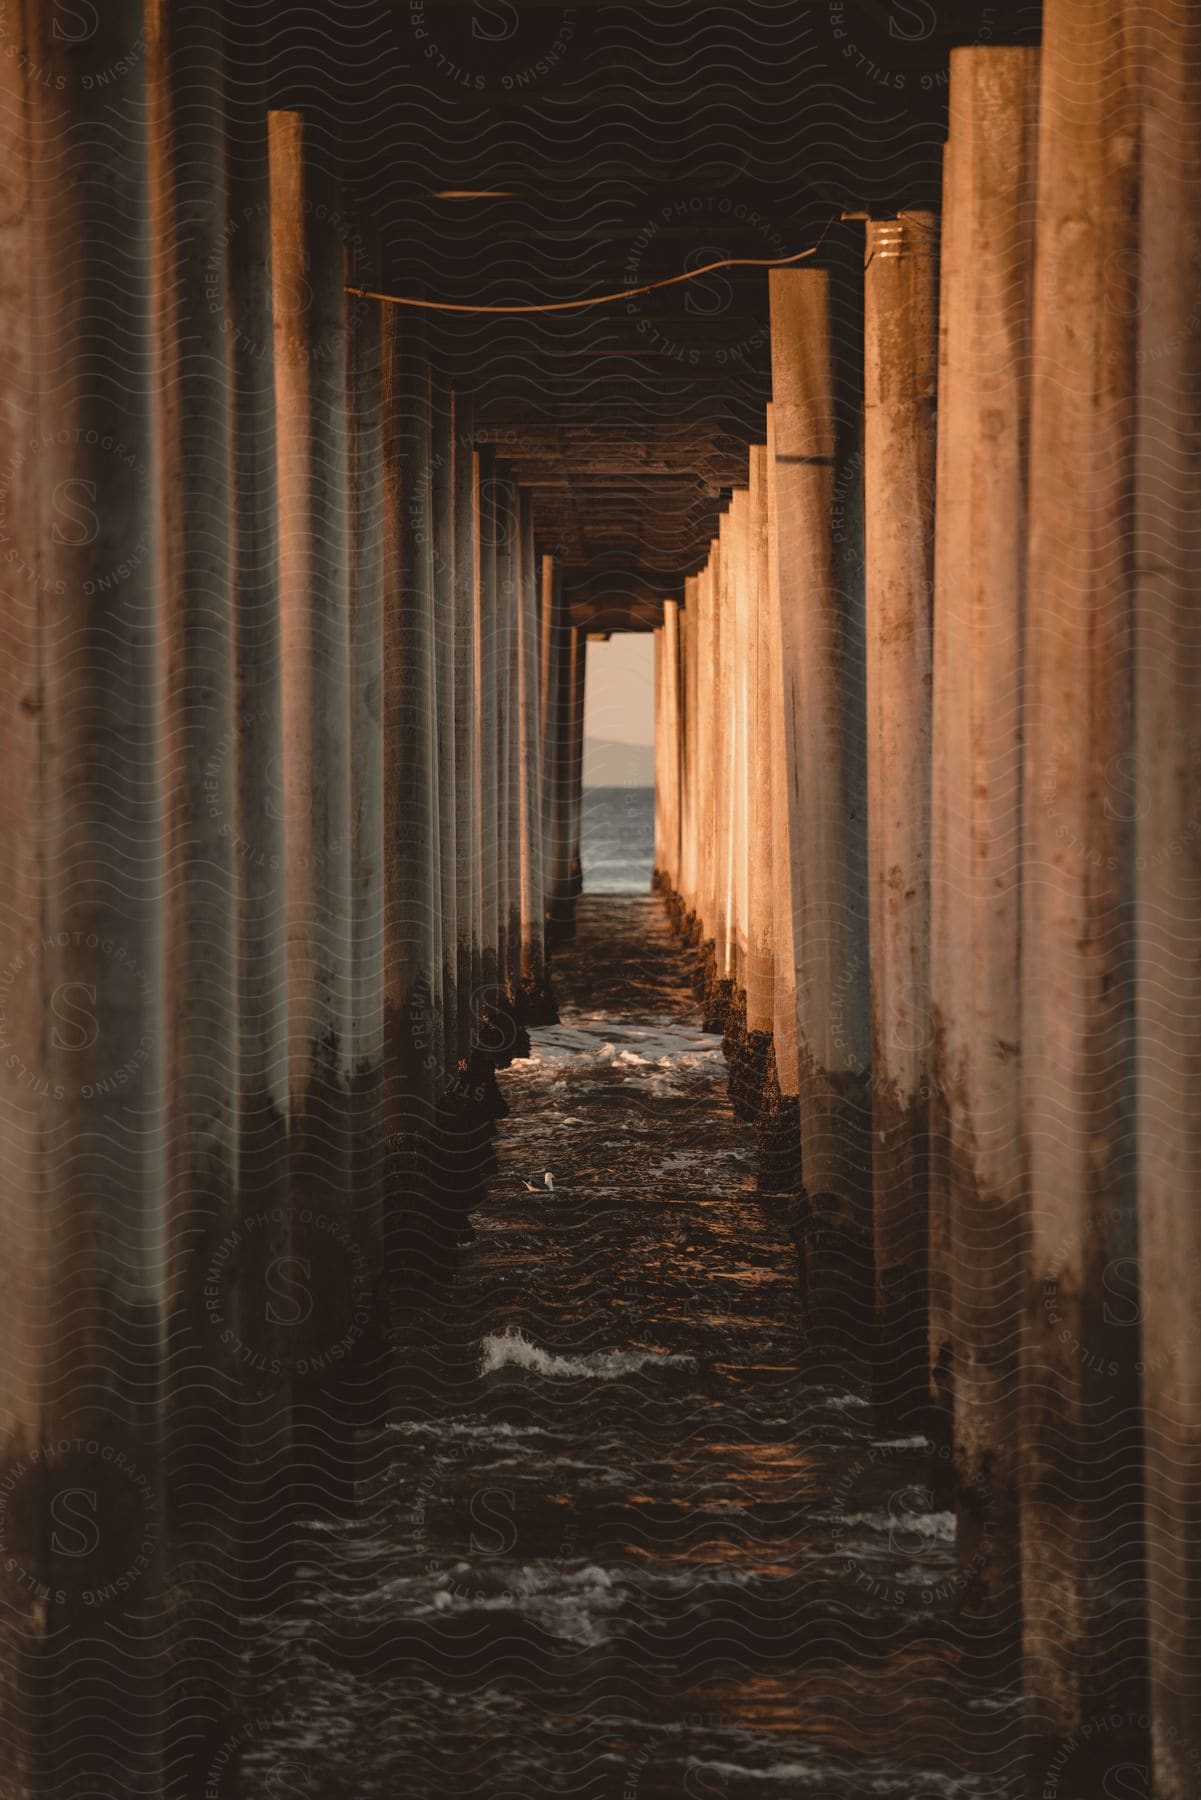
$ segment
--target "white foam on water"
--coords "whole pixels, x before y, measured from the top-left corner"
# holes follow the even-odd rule
[[[626,1081],[648,1084],[654,1097],[665,1097],[676,1091],[724,1079],[726,1068],[718,1037],[690,1026],[664,1022],[648,1027],[621,1024],[615,1030],[613,1019],[604,1019],[602,1029],[584,1024],[561,1024],[531,1031],[531,1057],[513,1066],[517,1078],[537,1078],[541,1069],[562,1077],[607,1069],[619,1072]]]
[[[501,1421],[476,1425],[458,1421],[431,1420],[390,1422],[386,1428],[405,1435],[422,1437],[479,1439],[500,1442],[507,1440],[534,1437],[546,1438],[553,1435],[543,1428],[535,1426],[521,1426]]]
[[[660,1350],[606,1351],[584,1356],[558,1355],[530,1342],[520,1331],[485,1336],[481,1348],[481,1374],[489,1374],[506,1367],[515,1367],[552,1379],[590,1379],[613,1380],[649,1367],[668,1366],[696,1369],[693,1358]]]
[[[935,1543],[951,1544],[955,1542],[956,1524],[955,1513],[948,1511],[930,1512],[918,1514],[896,1514],[879,1509],[866,1512],[831,1514],[841,1526],[864,1526],[873,1531],[888,1535],[898,1531],[908,1539],[917,1536],[928,1542],[932,1548]]]
[[[789,1782],[807,1788],[821,1786],[828,1795],[834,1782],[840,1790],[852,1778],[855,1793],[863,1795],[898,1796],[902,1800],[924,1800],[935,1795],[947,1796],[947,1800],[968,1800],[984,1791],[972,1781],[930,1770],[890,1772],[872,1775],[857,1771],[852,1775],[844,1769],[833,1770],[824,1758],[805,1763],[795,1761],[781,1762],[757,1768],[721,1761],[711,1761],[689,1758],[688,1767],[744,1781]]]
[[[569,1568],[536,1564],[490,1572],[462,1561],[449,1570],[398,1579],[386,1584],[385,1593],[390,1600],[402,1599],[406,1618],[439,1617],[450,1618],[475,1613],[514,1614],[536,1623],[549,1634],[584,1648],[605,1642],[607,1619],[624,1604],[624,1592],[609,1571],[593,1563]]]

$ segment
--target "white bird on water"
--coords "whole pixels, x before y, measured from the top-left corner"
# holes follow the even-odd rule
[[[523,1178],[523,1183],[527,1191],[532,1192],[546,1191],[553,1194],[555,1190],[553,1177],[550,1171],[545,1171],[543,1182],[543,1188],[539,1189],[536,1185]]]

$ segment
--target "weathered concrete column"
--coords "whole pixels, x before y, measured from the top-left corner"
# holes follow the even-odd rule
[[[697,900],[698,838],[697,805],[700,619],[698,596],[699,575],[685,579],[683,608],[681,613],[683,714],[681,735],[680,858],[679,889],[683,911],[681,923],[690,926],[695,917]]]
[[[1136,826],[1137,1015],[1144,1408],[1154,1791],[1165,1800],[1181,1800],[1196,1791],[1201,1765],[1201,1626],[1194,1598],[1201,1586],[1196,1520],[1201,1481],[1201,1135],[1196,1102],[1196,1072],[1201,1061],[1201,799],[1201,665],[1196,518],[1201,406],[1201,15],[1184,1],[1148,10],[1137,52],[1142,76],[1142,197],[1137,470],[1137,771],[1145,798]]]
[[[747,527],[748,630],[747,641],[747,830],[748,884],[747,949],[747,1027],[760,1073],[770,1045],[774,1011],[774,892],[772,842],[772,782],[769,696],[772,673],[768,628],[769,596],[767,590],[767,507],[766,446],[750,446]]]
[[[0,816],[0,1215],[7,1269],[0,1327],[0,1575],[5,1776],[22,1795],[122,1792],[138,1800],[164,1793],[161,1724],[167,1644],[160,1396],[165,1375],[163,893],[156,668],[158,635],[146,69],[141,5],[113,0],[84,40],[61,36],[53,8],[10,9],[0,83],[3,374],[0,380],[0,559],[7,601],[0,650],[6,749]]]
[[[793,839],[789,787],[799,767],[798,723],[795,691],[784,662],[777,508],[777,463],[774,409],[769,403],[763,478],[765,493],[764,555],[761,564],[761,645],[766,661],[760,681],[760,705],[766,714],[765,742],[770,790],[769,828],[772,841],[771,911],[773,944],[772,1061],[760,1134],[760,1177],[770,1190],[787,1190],[800,1181],[799,1074],[797,1031],[797,945],[794,923],[800,900],[800,849]]]
[[[453,430],[454,488],[456,809],[458,816],[456,854],[457,978],[460,1058],[469,1062],[475,1046],[476,999],[482,980],[479,819],[479,718],[475,698],[477,588],[479,578],[477,493],[473,442],[475,410],[471,401],[455,393]]]
[[[1030,1739],[1029,1793],[1038,1794],[1065,1741],[1103,1714],[1108,1722],[1071,1752],[1070,1777],[1082,1789],[1097,1789],[1116,1763],[1146,1760],[1141,1740],[1143,1629],[1135,1594],[1141,1568],[1138,1298],[1134,1144],[1132,866],[1139,793],[1132,727],[1134,584],[1132,495],[1138,307],[1137,56],[1127,8],[1114,0],[1052,0],[1045,10],[1040,92],[1029,483],[1029,553],[1024,642],[1026,711],[1022,937],[1022,1091],[1031,1216],[1031,1254],[1022,1396],[1022,1556],[1026,1708]]]
[[[437,745],[434,696],[432,559],[421,494],[429,491],[428,372],[408,341],[408,325],[397,309],[385,308],[382,319],[384,600],[383,720],[384,746],[384,885],[385,1123],[393,1164],[395,1230],[390,1234],[397,1265],[437,1266],[449,1248],[448,1224],[434,1209],[428,1162],[438,1084],[438,1061],[432,1021],[440,982],[440,897],[438,876]]]
[[[525,1023],[544,1024],[557,1020],[548,984],[545,936],[545,884],[543,870],[542,711],[540,603],[541,573],[535,551],[532,499],[528,492],[518,491],[518,547],[520,576],[516,620],[518,689],[521,952],[521,981]]]
[[[555,940],[570,932],[573,907],[572,865],[570,823],[571,813],[567,766],[570,744],[570,726],[573,690],[571,664],[571,631],[567,602],[562,587],[562,575],[556,568],[550,633],[551,699],[549,709],[551,729],[547,768],[551,785],[549,805],[551,852],[548,871],[549,887],[549,917]]]
[[[729,961],[739,1025],[744,1015],[748,964],[748,699],[748,654],[750,607],[748,556],[748,526],[749,494],[746,488],[734,489],[729,510],[730,550],[727,597],[729,612],[728,658],[730,739],[729,874]]]
[[[234,1334],[216,1329],[206,1279],[214,1252],[237,1244],[238,1150],[237,874],[234,831],[236,779],[230,416],[223,46],[218,18],[211,5],[150,0],[146,13],[155,336],[157,552],[160,762],[163,850],[167,1328],[166,1477],[171,1533],[173,1663],[181,1677],[166,1728],[172,1763],[203,1730],[212,1730],[230,1707],[238,1661],[239,1530],[241,1451],[242,1364]]]
[[[865,380],[864,467],[866,524],[869,884],[873,1035],[873,1211],[876,1266],[879,1402],[888,1417],[918,1424],[928,1411],[928,1196],[929,894],[931,639],[937,350],[936,229],[932,214],[907,213],[868,225],[865,285]]]
[[[683,753],[681,610],[677,602],[665,600],[663,610],[664,728],[667,757],[665,768],[666,806],[664,864],[673,892],[678,892],[680,880],[681,808],[681,776]]]
[[[494,640],[497,710],[497,779],[496,812],[498,891],[498,957],[503,1007],[514,1008],[520,985],[520,822],[517,791],[518,762],[516,656],[516,606],[517,560],[515,492],[505,465],[497,464],[491,480],[491,500],[496,564],[491,630]]]
[[[278,480],[271,283],[271,220],[267,120],[250,73],[259,46],[243,42],[228,51],[242,71],[235,90],[244,108],[230,128],[227,272],[231,370],[235,731],[221,756],[234,770],[232,834],[236,862],[238,1051],[237,1058],[238,1242],[212,1244],[201,1269],[208,1326],[215,1338],[229,1329],[249,1352],[240,1359],[247,1463],[241,1480],[247,1602],[271,1608],[291,1574],[293,1543],[281,1526],[281,1493],[276,1471],[291,1459],[289,1333],[268,1283],[268,1271],[285,1267],[289,1249],[288,1070],[280,588]],[[218,805],[224,803],[224,774],[219,764],[212,772]]]
[[[712,1007],[713,1025],[725,1032],[736,973],[735,905],[733,856],[736,770],[736,717],[734,705],[733,642],[737,619],[735,578],[736,556],[736,530],[733,517],[734,496],[720,520],[715,573],[713,623],[715,646],[714,699],[714,912],[715,974]]]
[[[665,856],[666,829],[665,818],[665,787],[666,693],[662,625],[652,630],[653,686],[654,837],[653,864],[653,879],[666,885]]]
[[[487,448],[476,453],[480,580],[478,584],[476,701],[479,724],[479,762],[483,932],[483,994],[494,1008],[499,1001],[502,978],[501,963],[500,894],[498,681],[499,642],[497,628],[497,532],[494,452]]]
[[[279,471],[284,846],[287,935],[291,1186],[288,1261],[271,1278],[289,1291],[294,1324],[289,1329],[297,1437],[315,1508],[349,1502],[352,1474],[339,1432],[350,1428],[345,1408],[330,1409],[329,1392],[360,1350],[370,1317],[371,1259],[356,1237],[349,1189],[352,1052],[350,525],[346,399],[347,342],[344,257],[338,194],[328,153],[315,144],[300,114],[275,112],[269,118],[274,339]]]
[[[347,388],[350,518],[350,848],[352,1142],[350,1195],[355,1237],[375,1273],[382,1265],[386,1176],[384,1101],[385,1020],[384,989],[385,796],[384,791],[384,535],[382,321],[378,303],[347,296]],[[386,1284],[380,1281],[372,1316],[372,1359],[381,1375],[380,1348]],[[361,266],[346,272],[350,285],[369,285],[369,271]],[[356,1394],[365,1410],[374,1397],[365,1384]],[[364,243],[359,265],[377,260]]]
[[[698,578],[697,595],[700,641],[698,647],[698,718],[697,796],[698,850],[697,905],[699,940],[700,978],[705,985],[706,1029],[714,1025],[709,1013],[710,991],[716,979],[717,931],[717,847],[719,841],[717,787],[718,765],[718,726],[719,642],[717,632],[717,579],[720,562],[720,538],[711,541],[709,556]]]
[[[1019,1013],[1022,625],[1025,584],[1029,350],[1038,57],[1033,49],[955,49],[951,57],[950,136],[945,159],[940,298],[941,332],[933,662],[931,1188],[945,1194],[945,1245],[931,1244],[946,1272],[950,1360],[936,1371],[940,1402],[952,1384],[960,1609],[998,1650],[1015,1636],[1019,1603],[1017,1401],[1025,1242],[1019,1075]]]
[[[770,272],[777,569],[793,877],[800,1113],[804,1188],[793,1224],[807,1285],[810,1324],[819,1335],[864,1340],[871,1304],[870,1018],[866,892],[865,652],[861,554],[862,494],[859,434],[862,404],[860,255],[842,259],[835,269]]]
[[[451,389],[440,371],[432,370],[430,388],[431,453],[427,527],[432,539],[434,624],[433,632],[434,688],[438,748],[437,779],[439,830],[441,980],[439,1010],[439,1082],[446,1089],[456,1079],[459,1055],[458,950],[457,766],[455,696],[457,605],[455,558],[454,410]]]
[[[507,810],[509,931],[508,936],[511,989],[515,1006],[520,1010],[524,965],[522,890],[525,849],[523,829],[523,797],[524,779],[522,721],[522,651],[521,614],[524,573],[520,489],[505,466],[505,514],[506,542],[502,561],[507,612],[506,629],[507,671]]]
[[[584,749],[585,693],[587,656],[587,638],[585,629],[572,626],[569,656],[570,711],[564,768],[568,802],[571,895],[574,900],[582,888],[581,835],[583,802],[582,787]]]
[[[543,819],[542,848],[546,930],[548,935],[548,953],[553,920],[556,856],[558,713],[558,672],[559,638],[557,625],[558,569],[555,557],[545,554],[540,557],[538,573],[540,588],[539,621],[540,640],[539,645],[541,780]]]

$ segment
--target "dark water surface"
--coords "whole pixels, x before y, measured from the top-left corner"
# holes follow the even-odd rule
[[[581,824],[581,856],[585,892],[600,894],[646,894],[650,887],[654,858],[654,822],[655,792],[653,788],[625,787],[596,787],[583,789]]]
[[[388,1431],[369,1450],[361,1519],[314,1534],[315,1551],[294,1614],[270,1627],[257,1653],[263,1700],[244,1732],[248,1794],[503,1800],[666,1800],[667,1796],[989,1797],[1006,1795],[1014,1712],[1010,1697],[967,1687],[947,1622],[955,1597],[952,1520],[932,1497],[922,1442],[873,1432],[863,1394],[805,1360],[792,1246],[779,1203],[756,1198],[750,1133],[729,1112],[719,1040],[701,1033],[684,968],[658,899],[583,899],[576,947],[558,960],[562,1025],[534,1032],[534,1056],[501,1077],[512,1115],[501,1125],[500,1168],[451,1299],[400,1321],[402,1379]],[[551,1170],[556,1191],[527,1191]]]

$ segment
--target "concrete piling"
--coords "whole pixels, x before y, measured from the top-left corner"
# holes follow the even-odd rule
[[[545,915],[544,828],[542,722],[543,718],[541,602],[542,573],[536,553],[532,499],[527,492],[519,492],[517,517],[519,577],[516,618],[518,693],[518,803],[520,843],[521,1003],[523,1020],[528,1026],[556,1022],[557,1016],[550,994],[546,961]]]
[[[148,95],[141,5],[114,0],[85,39],[67,38],[51,9],[24,8],[3,59],[4,358],[0,519],[7,605],[0,649],[6,740],[0,891],[0,1116],[6,1137],[0,1195],[9,1272],[3,1318],[4,1407],[0,1420],[0,1529],[6,1776],[24,1793],[123,1792],[140,1800],[164,1793],[162,1722],[168,1622],[162,1424],[166,1311],[163,1116],[168,1049],[163,1001],[164,882],[161,852],[157,475],[152,397],[155,312],[149,232]],[[103,76],[117,65],[126,71],[115,88]]]
[[[440,985],[441,946],[436,789],[438,755],[434,706],[432,555],[421,499],[429,479],[428,384],[424,362],[412,351],[407,327],[387,308],[382,320],[384,601],[384,882],[385,1123],[393,1201],[389,1251],[399,1279],[411,1281],[443,1263],[454,1228],[435,1201],[429,1151],[434,1129],[439,1073],[432,1017]]]
[[[1019,1075],[1020,909],[1018,846],[1021,815],[1022,682],[1021,637],[1025,584],[1030,299],[1037,111],[1037,51],[1006,48],[953,51],[943,220],[933,667],[931,1189],[944,1195],[947,1312],[936,1368],[940,1402],[952,1401],[962,1614],[998,1645],[1015,1637],[1019,1604],[1017,1402],[1025,1243]]]
[[[384,1007],[384,893],[385,829],[383,671],[384,663],[384,600],[382,320],[377,302],[348,297],[346,338],[350,559],[349,612],[350,900],[350,1052],[351,1112],[350,1201],[354,1238],[377,1281],[370,1332],[361,1361],[371,1368],[372,1380],[357,1390],[356,1422],[366,1423],[373,1396],[378,1406],[387,1293],[382,1273],[386,1194],[384,1099],[385,1016]],[[349,260],[348,280],[366,286],[372,257],[365,250]]]
[[[746,665],[747,810],[746,841],[747,880],[746,1063],[744,1082],[753,1119],[759,1123],[771,1046],[774,1017],[774,903],[769,691],[772,675],[767,628],[769,601],[767,589],[767,446],[750,447],[746,547],[747,626],[743,652]]]
[[[867,636],[869,922],[872,998],[873,1219],[876,1267],[879,1402],[888,1416],[917,1424],[928,1411],[928,1204],[929,901],[930,655],[932,601],[937,324],[935,222],[931,214],[905,213],[868,225],[865,288],[864,462]]]
[[[209,1275],[214,1255],[238,1240],[238,1037],[235,699],[232,498],[229,465],[231,391],[223,47],[213,7],[153,2],[146,13],[157,411],[156,464],[159,704],[164,923],[165,1218],[167,1277],[166,1489],[170,1514],[174,1656],[188,1675],[168,1728],[173,1762],[201,1719],[212,1729],[225,1712],[237,1662],[239,1569],[239,1484],[229,1471],[242,1469],[243,1382],[232,1336],[213,1328]]]
[[[440,973],[438,1080],[444,1091],[457,1076],[459,1056],[458,948],[457,761],[455,698],[457,619],[455,559],[454,402],[446,377],[430,365],[430,455],[425,527],[430,539],[433,605],[433,693],[437,739],[436,789],[439,821]]]
[[[1105,0],[1054,0],[1045,10],[1040,85],[1029,471],[1029,546],[1023,655],[1026,702],[1023,846],[1021,1075],[1031,1228],[1021,1422],[1023,1623],[1031,1795],[1060,1747],[1104,1711],[1125,1723],[1093,1738],[1072,1764],[1078,1784],[1099,1786],[1116,1759],[1143,1757],[1144,1644],[1137,1590],[1141,1579],[1139,1369],[1134,1117],[1132,875],[1139,794],[1132,722],[1133,616],[1133,476],[1138,289],[1137,55],[1125,7]]]
[[[794,1225],[815,1333],[865,1341],[871,1310],[870,1004],[866,893],[865,647],[861,547],[861,281],[844,255],[832,270],[770,272],[777,584],[790,812],[802,1185]]]
[[[266,116],[253,85],[228,146],[228,296],[231,350],[231,475],[234,550],[232,639],[235,670],[235,732],[224,753],[235,773],[231,837],[235,848],[238,1031],[235,1086],[239,1243],[217,1245],[201,1272],[213,1336],[229,1328],[252,1352],[240,1365],[248,1457],[242,1485],[243,1591],[248,1604],[270,1605],[290,1576],[291,1541],[281,1528],[279,1487],[273,1471],[290,1457],[291,1413],[283,1327],[277,1324],[267,1274],[288,1256],[289,1132],[286,906],[282,789],[283,752],[278,479],[272,313],[270,188]]]
[[[760,1181],[768,1192],[796,1192],[800,1186],[799,1069],[797,1031],[797,980],[798,944],[794,923],[799,902],[800,852],[793,839],[794,825],[791,786],[798,769],[796,691],[784,664],[778,550],[776,453],[774,411],[769,403],[764,465],[765,509],[764,557],[761,569],[761,645],[767,660],[760,685],[760,705],[766,712],[765,750],[771,801],[772,876],[771,919],[773,950],[772,1047],[760,1118]]]
[[[1201,1142],[1196,1101],[1201,987],[1201,826],[1197,788],[1201,751],[1201,663],[1196,526],[1201,359],[1196,300],[1201,287],[1201,24],[1195,8],[1179,3],[1146,10],[1136,42],[1140,78],[1142,200],[1138,307],[1138,436],[1136,474],[1135,615],[1137,620],[1134,771],[1140,784],[1135,831],[1136,1024],[1143,1403],[1146,1429],[1146,1527],[1154,1792],[1165,1800],[1181,1800],[1196,1791],[1201,1763],[1201,1645],[1199,1641],[1197,1496],[1201,1491],[1201,1232],[1196,1198],[1201,1177]]]

